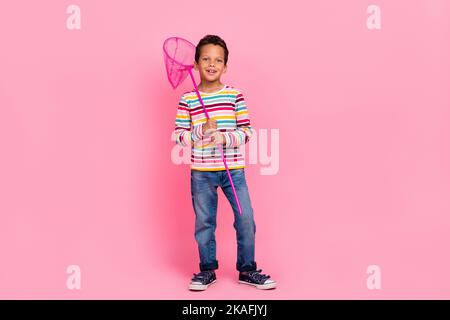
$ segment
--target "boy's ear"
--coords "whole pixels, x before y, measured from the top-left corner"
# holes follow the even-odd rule
[[[198,71],[198,65],[196,61],[194,61],[194,70]]]
[[[226,73],[227,69],[227,65],[225,65],[223,71],[223,73]]]

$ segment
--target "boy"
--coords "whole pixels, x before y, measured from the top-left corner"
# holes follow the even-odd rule
[[[189,286],[189,290],[203,290],[216,281],[215,269],[217,269],[215,232],[218,194],[217,187],[221,187],[234,211],[234,226],[237,237],[237,260],[236,267],[239,272],[239,282],[252,285],[260,289],[271,289],[276,287],[276,282],[256,268],[254,258],[256,229],[244,171],[244,159],[238,147],[248,142],[253,133],[244,97],[239,90],[221,82],[219,77],[227,71],[228,51],[226,44],[219,36],[208,35],[201,39],[196,48],[194,69],[199,71],[201,80],[198,89],[210,117],[208,121],[194,89],[183,94],[179,103],[175,124],[176,143],[183,146],[192,145],[191,164],[191,189],[192,201],[195,214],[195,238],[198,245],[200,260],[200,272],[194,275]],[[242,211],[242,216],[239,212],[232,188],[220,152],[218,144],[222,144],[225,158],[232,178]]]

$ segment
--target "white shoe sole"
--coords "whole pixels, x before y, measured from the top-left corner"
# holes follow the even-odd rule
[[[189,290],[196,291],[201,291],[205,290],[212,284],[216,282],[216,280],[215,280],[209,284],[205,285],[199,284],[190,284],[189,286]]]
[[[276,288],[277,285],[276,282],[274,282],[266,284],[261,285],[257,284],[254,284],[247,282],[239,280],[239,283],[244,284],[250,285],[256,287],[258,289],[265,290],[272,289]]]

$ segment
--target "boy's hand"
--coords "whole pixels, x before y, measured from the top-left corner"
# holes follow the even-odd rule
[[[207,132],[209,136],[212,132],[213,132],[217,130],[217,124],[215,119],[209,118],[206,123],[203,123],[202,128],[202,133],[205,135]]]
[[[219,131],[215,131],[212,135],[211,137],[211,141],[217,145],[220,144],[224,144],[225,142],[225,138],[223,134]]]

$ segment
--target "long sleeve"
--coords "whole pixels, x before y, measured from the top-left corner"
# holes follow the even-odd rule
[[[175,122],[175,138],[176,144],[183,146],[191,146],[195,142],[200,140],[203,138],[202,129],[202,124],[195,125],[191,128],[192,124],[188,103],[185,99],[183,95],[180,99],[178,106]]]
[[[249,114],[245,99],[241,91],[236,95],[235,106],[235,111],[237,126],[236,130],[232,131],[224,132],[225,140],[225,147],[237,147],[248,142],[252,136],[254,132],[251,126]]]

